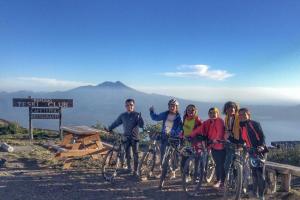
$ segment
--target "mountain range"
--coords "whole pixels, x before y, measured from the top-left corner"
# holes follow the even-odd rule
[[[155,94],[150,94],[139,91],[127,86],[120,81],[114,82],[107,81],[95,86],[88,85],[65,91],[53,92],[36,92],[26,91],[10,92],[0,92],[0,117],[11,121],[15,121],[26,127],[28,126],[28,108],[12,107],[12,98],[26,98],[30,96],[33,98],[69,98],[74,100],[74,107],[63,109],[63,125],[93,125],[99,122],[105,125],[112,123],[117,118],[119,114],[125,111],[124,102],[127,98],[134,98],[136,102],[136,110],[141,113],[146,122],[150,123],[152,122],[149,115],[149,107],[153,105],[156,112],[166,111],[168,100],[173,97]],[[254,118],[260,120],[260,119],[269,120],[291,120],[295,121],[300,119],[300,105],[290,106],[249,105],[245,105],[250,109]],[[193,101],[179,98],[181,114],[188,103],[189,104],[194,104],[198,107],[200,116],[203,120],[207,118],[207,112],[210,107],[217,107],[221,110],[223,106],[223,103],[205,102]],[[58,123],[54,120],[33,120],[33,126],[37,127],[50,128],[57,127]]]

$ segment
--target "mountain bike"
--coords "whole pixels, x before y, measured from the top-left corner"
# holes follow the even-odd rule
[[[160,159],[159,161],[160,155],[159,138],[160,133],[152,133],[148,131],[147,130],[150,139],[149,146],[147,152],[144,152],[141,159],[139,163],[138,170],[138,174],[141,180],[148,180],[148,179],[153,177],[154,174],[153,173],[159,171],[155,169],[160,166]]]
[[[195,196],[197,195],[202,184],[203,180],[205,176],[206,165],[208,153],[206,149],[202,143],[200,139],[198,145],[196,149],[195,146],[187,146],[183,147],[181,152],[184,157],[187,157],[187,159],[182,170],[182,183],[183,189],[187,194],[191,196]]]
[[[179,150],[180,142],[180,138],[176,137],[168,137],[168,145],[167,145],[165,153],[162,160],[162,168],[159,185],[159,189],[162,189],[164,185],[165,181],[168,171],[169,170],[173,172],[175,172],[179,167],[179,157],[180,153]]]
[[[119,170],[125,167],[125,154],[124,143],[122,134],[113,134],[115,135],[117,139],[116,140],[113,144],[113,146],[108,152],[104,158],[104,161],[102,165],[102,172],[103,178],[107,181],[112,182],[117,175]]]
[[[224,189],[224,198],[227,199],[233,199],[237,200],[241,198],[241,196],[243,185],[243,158],[244,158],[242,154],[244,149],[243,145],[235,144],[228,141],[226,141],[226,145],[230,145],[230,148],[234,148],[234,154],[233,159],[230,165],[227,173],[225,178]]]

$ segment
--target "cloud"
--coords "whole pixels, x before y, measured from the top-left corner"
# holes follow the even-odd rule
[[[223,80],[228,78],[234,76],[234,74],[229,73],[225,70],[210,70],[210,67],[207,65],[197,64],[195,65],[184,65],[179,67],[178,70],[182,70],[184,71],[170,72],[166,72],[162,74],[162,75],[170,77],[201,77],[210,79],[215,80]]]
[[[8,78],[0,79],[0,90],[5,91],[16,91],[20,90],[41,91],[60,91],[70,89],[81,86],[88,85],[92,85],[94,84],[84,82],[76,81],[60,80],[52,78],[38,77],[17,77],[15,78]]]
[[[66,87],[76,87],[84,85],[90,85],[90,83],[79,82],[77,81],[73,81],[59,80],[51,78],[47,78],[31,77],[18,77],[17,79],[22,81],[26,81],[40,84],[44,84],[42,85],[53,87],[53,86]]]
[[[283,104],[287,103],[294,104],[299,104],[300,102],[300,87],[212,87],[190,86],[158,86],[154,87],[140,86],[134,88],[149,93],[153,93],[171,96],[175,96],[181,98],[199,101],[212,102],[224,102],[230,100],[237,101],[243,103],[256,104],[260,104],[264,103],[269,104]]]

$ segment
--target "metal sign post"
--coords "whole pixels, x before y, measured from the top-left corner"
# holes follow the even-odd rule
[[[59,121],[59,129],[60,137],[62,140],[62,133],[60,129],[62,124],[61,122],[62,120],[62,108],[69,108],[73,107],[73,99],[53,99],[35,98],[31,98],[30,96],[27,98],[13,98],[13,107],[28,107],[29,109],[29,137],[31,141],[33,139],[32,124],[32,119],[58,119]]]

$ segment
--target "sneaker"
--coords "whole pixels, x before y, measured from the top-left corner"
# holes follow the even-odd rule
[[[171,171],[171,175],[170,179],[175,179],[176,177],[176,171]]]
[[[213,186],[215,188],[220,188],[221,184],[221,182],[220,181],[216,182]]]
[[[186,182],[190,182],[192,180],[191,176],[187,176],[186,178]]]

